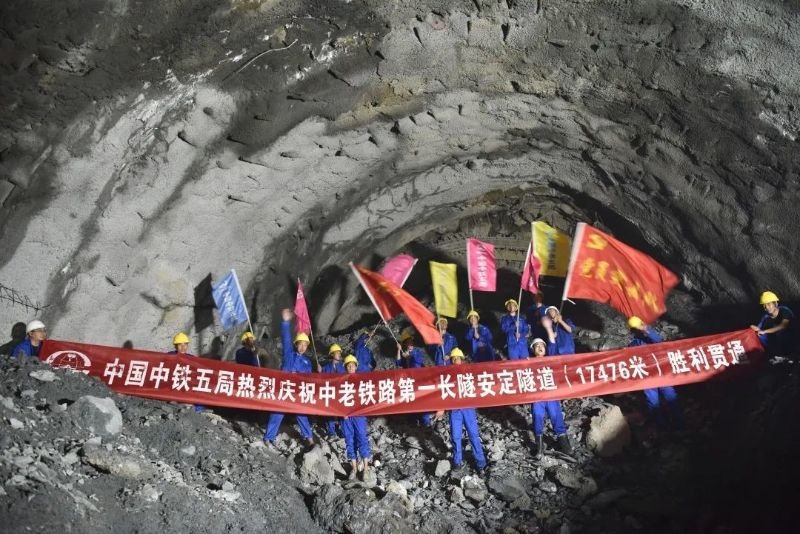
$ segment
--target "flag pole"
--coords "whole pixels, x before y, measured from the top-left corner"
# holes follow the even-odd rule
[[[562,295],[561,303],[559,309],[559,313],[561,313],[565,301],[567,300],[570,284],[578,249],[580,245],[586,224],[580,221],[576,226],[576,232],[573,241],[567,275],[565,281],[564,289]]]
[[[235,269],[231,269],[235,283],[244,304],[244,308],[247,320],[249,331],[255,335],[251,322],[245,298],[236,274]],[[258,365],[258,367],[262,367],[260,357],[256,349],[256,358]]]
[[[466,253],[467,266],[468,276],[468,283],[470,302],[470,310],[474,310],[473,291],[471,285],[471,268],[470,253],[469,240],[467,240]]]
[[[378,313],[384,325],[389,332],[393,339],[399,344],[399,342],[391,328],[389,326],[381,311],[370,292],[367,288],[365,283],[360,274],[352,262],[349,262],[351,269],[359,282]],[[372,331],[375,332],[379,325]]]
[[[523,288],[521,282],[520,287],[518,301],[517,300],[518,306],[516,324],[516,334],[519,335],[519,325],[520,315],[522,310],[521,303],[521,297],[523,293]],[[529,244],[523,266],[523,273],[528,264],[530,258],[531,250],[531,244],[529,241]]]

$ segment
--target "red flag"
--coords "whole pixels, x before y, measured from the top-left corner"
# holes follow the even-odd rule
[[[582,298],[607,303],[627,316],[637,316],[646,323],[652,322],[666,311],[666,295],[680,281],[674,274],[645,254],[584,223],[578,223],[563,298]]]
[[[537,256],[533,253],[530,242],[521,279],[521,287],[529,292],[533,294],[537,294],[539,290],[538,282],[541,269],[541,263]]]
[[[495,250],[495,246],[470,237],[467,241],[467,257],[469,288],[476,291],[492,292],[496,291],[496,273]]]
[[[406,254],[401,254],[387,259],[379,270],[380,274],[401,288],[406,281],[418,259]]]
[[[301,281],[298,278],[298,284],[294,312],[296,320],[295,323],[296,334],[302,332],[307,334],[311,334],[311,323],[309,314]]]
[[[422,337],[426,344],[437,345],[442,344],[442,336],[434,325],[434,315],[410,294],[383,276],[359,266],[349,263],[361,284],[384,321],[389,320],[403,312]]]

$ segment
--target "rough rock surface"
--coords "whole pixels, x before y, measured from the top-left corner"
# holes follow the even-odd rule
[[[591,418],[589,430],[586,436],[586,443],[588,447],[602,457],[608,457],[620,454],[631,441],[631,432],[627,420],[618,406],[604,406],[597,415]]]

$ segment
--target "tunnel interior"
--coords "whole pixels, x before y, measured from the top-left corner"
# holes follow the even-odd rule
[[[255,332],[276,355],[280,310],[292,306],[298,278],[305,284],[317,340],[349,342],[380,320],[348,267],[349,261],[375,269],[387,258],[404,251],[420,259],[405,287],[427,305],[433,300],[427,260],[459,264],[459,316],[450,323],[461,334],[468,306],[464,242],[471,236],[497,244],[499,263],[498,293],[475,293],[475,307],[495,326],[506,298],[516,298],[532,221],[543,220],[570,235],[580,221],[591,224],[657,260],[681,278],[657,326],[672,339],[742,328],[759,318],[759,292],[770,288],[796,310],[800,288],[794,262],[798,252],[799,33],[797,4],[772,0],[597,0],[432,0],[428,2],[223,0],[6,2],[0,9],[0,283],[35,306],[0,306],[3,329],[33,313],[47,322],[55,336],[93,343],[167,349],[173,333],[186,330],[196,353],[218,358],[234,351],[238,337],[221,331],[207,294],[211,283],[233,267],[242,282]],[[687,450],[639,448],[627,459],[585,465],[602,480],[637,487],[696,489],[694,507],[679,499],[647,517],[645,528],[748,531],[763,509],[777,528],[795,495],[789,451],[797,444],[796,371],[774,367],[756,381],[687,388],[701,430]],[[577,343],[584,352],[615,348],[626,344],[625,317],[600,304],[582,301],[564,306],[581,330]],[[376,341],[384,368],[393,365],[393,341],[382,328]],[[546,303],[559,305],[563,279],[542,280]],[[616,525],[638,510],[634,498]],[[590,518],[578,522],[592,532]]]

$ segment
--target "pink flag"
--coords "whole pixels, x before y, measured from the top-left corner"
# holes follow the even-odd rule
[[[311,334],[311,322],[301,281],[298,278],[298,286],[297,290],[295,308],[294,307],[296,333],[302,332],[307,334]]]
[[[410,255],[404,254],[400,254],[386,260],[378,272],[384,277],[400,287],[402,287],[409,276],[414,266],[418,260]]]
[[[482,242],[476,239],[470,238],[467,241],[467,258],[469,285],[471,290],[491,292],[496,291],[496,273],[495,250],[494,245]]]
[[[530,243],[529,245],[521,280],[521,288],[533,294],[537,294],[539,290],[538,281],[541,270],[541,262],[536,255],[532,253],[532,248]]]

